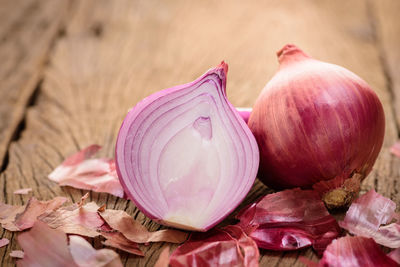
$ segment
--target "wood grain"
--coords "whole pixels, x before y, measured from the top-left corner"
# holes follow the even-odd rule
[[[384,0],[382,1],[370,1],[371,11],[372,9],[371,15],[374,20],[377,33],[377,46],[381,53],[381,60],[384,67],[384,71],[387,78],[387,86],[390,91],[392,98],[392,106],[395,111],[395,115],[398,127],[400,129],[400,46],[399,48],[400,40],[400,26],[398,14],[400,7],[400,1],[392,0]]]
[[[363,191],[372,188],[400,203],[396,180],[400,177],[397,159],[390,155],[388,148],[398,137],[392,98],[394,87],[390,90],[383,60],[385,49],[384,45],[380,48],[381,36],[378,31],[385,32],[385,23],[376,24],[376,19],[385,20],[384,16],[371,16],[373,7],[364,0],[340,1],[254,1],[247,3],[238,0],[230,1],[201,1],[193,2],[173,0],[168,2],[146,1],[74,1],[64,35],[59,37],[55,43],[49,62],[45,67],[42,86],[33,105],[29,107],[26,117],[26,126],[20,138],[10,145],[8,167],[0,176],[1,200],[13,204],[25,203],[28,197],[12,195],[14,190],[24,187],[33,187],[33,195],[41,199],[48,199],[58,195],[67,196],[76,202],[84,192],[76,189],[60,187],[46,178],[47,174],[68,155],[92,143],[104,145],[101,155],[112,157],[117,132],[124,116],[128,110],[144,97],[161,89],[190,81],[225,59],[229,65],[227,90],[229,99],[235,106],[251,106],[261,90],[277,69],[276,51],[287,42],[295,43],[316,58],[338,64],[348,68],[366,80],[378,94],[384,106],[386,117],[386,132],[384,146],[373,172],[363,184]],[[295,252],[280,253],[261,250],[261,266],[302,266],[298,259],[300,255],[316,260],[312,249]],[[131,202],[105,194],[91,193],[89,197],[100,205],[106,203],[108,208],[124,209],[152,230],[161,228],[139,212]],[[146,255],[143,259],[120,253],[126,266],[152,266],[165,244],[155,243],[144,248]],[[11,266],[16,262],[8,256],[10,251],[17,248],[15,234],[3,231],[2,236],[11,239],[10,245],[0,249],[2,266]],[[270,191],[258,181],[242,206]],[[100,240],[93,240],[95,247],[101,247]],[[17,110],[14,103],[10,101],[10,109]],[[49,1],[45,6],[49,6],[56,5]],[[6,89],[1,86],[0,95]],[[2,85],[5,78],[0,76]]]
[[[28,0],[6,1],[0,1],[0,60],[1,64],[0,73],[0,122],[0,168],[4,168],[7,163],[7,158],[5,158],[10,141],[18,136],[19,127],[23,129],[23,119],[26,108],[38,85],[49,50],[56,36],[61,25],[62,20],[67,10],[67,0],[48,1],[38,0]]]
[[[400,8],[400,2],[395,0],[385,0],[381,1],[367,1],[367,7],[371,25],[373,32],[375,46],[378,53],[382,72],[385,80],[379,87],[386,89],[388,98],[383,101],[383,105],[385,106],[386,124],[385,145],[375,166],[375,172],[370,175],[367,181],[364,185],[366,188],[371,187],[375,187],[379,192],[383,192],[399,205],[400,201],[400,159],[390,154],[388,150],[399,138],[400,130],[400,47],[400,25],[397,12]],[[391,113],[389,109],[393,109]]]

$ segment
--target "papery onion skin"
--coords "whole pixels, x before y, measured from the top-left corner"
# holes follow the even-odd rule
[[[259,177],[266,185],[276,188],[289,188],[296,187],[309,188],[318,182],[331,180],[331,184],[341,184],[355,173],[361,174],[361,180],[365,178],[371,170],[382,146],[385,127],[385,120],[382,105],[377,96],[365,81],[345,68],[313,59],[297,47],[289,44],[283,47],[277,54],[280,65],[279,70],[263,89],[254,106],[248,124],[256,138],[260,149],[260,162]],[[340,195],[347,200],[350,193],[344,188],[340,188],[338,194],[332,195],[332,207],[342,206],[346,200],[334,198]]]
[[[321,260],[317,266],[353,266],[372,267],[376,266],[385,267],[392,267],[399,266],[390,256],[386,255],[376,243],[372,239],[359,236],[348,236],[342,237],[332,241],[325,251]]]
[[[396,203],[389,199],[379,194],[373,189],[364,194],[354,201],[353,202],[346,213],[344,220],[339,222],[340,227],[346,230],[353,235],[373,238],[375,242],[381,245],[392,248],[400,248],[400,221],[392,222],[392,220],[400,215],[399,213],[395,214],[396,207]]]
[[[312,190],[303,190],[297,188],[266,195],[243,209],[235,217],[240,221],[238,225],[243,228],[247,235],[254,239],[259,248],[281,251],[300,249],[311,245],[318,254],[322,254],[328,244],[340,235],[340,228],[334,217],[331,216],[316,192]]]
[[[136,105],[127,115],[122,125],[118,136],[115,153],[117,173],[127,195],[145,215],[161,224],[189,230],[206,231],[220,222],[242,201],[254,182],[258,170],[259,156],[258,147],[255,139],[250,130],[240,115],[228,101],[225,92],[227,64],[223,62],[219,66],[210,70],[193,82],[163,90],[147,97]],[[189,126],[196,129],[205,142],[218,140],[218,143],[211,143],[217,154],[218,162],[214,164],[219,172],[226,174],[222,178],[217,175],[210,175],[210,184],[217,180],[215,188],[205,184],[200,176],[176,190],[166,190],[170,183],[180,185],[182,180],[192,176],[195,172],[186,173],[176,179],[167,179],[167,185],[163,187],[161,175],[166,175],[162,168],[162,160],[174,161],[173,164],[166,165],[171,173],[188,163],[186,157],[182,158],[181,154],[190,156],[192,143],[186,146],[182,150],[170,149],[172,156],[164,156],[172,141],[180,132],[184,132]],[[185,128],[174,128],[173,123],[181,118],[184,114],[195,115],[195,121],[184,120],[181,124]],[[209,216],[198,215],[206,222],[200,222],[192,213],[200,214],[202,206]],[[211,199],[213,206],[204,203],[193,203],[197,196],[201,201],[205,198]],[[198,171],[209,168],[209,164],[203,164],[196,161],[195,166]],[[212,155],[208,154],[202,158],[196,158],[207,162]],[[206,188],[199,188],[197,193],[189,194],[192,190],[196,191],[198,185]],[[158,137],[166,132],[173,137]],[[196,107],[198,101],[202,106],[202,110]],[[221,178],[226,179],[223,184],[219,182]],[[148,134],[156,130],[158,134]],[[210,115],[197,115],[203,112]],[[140,155],[145,155],[149,150],[147,158]],[[235,151],[231,155],[226,151]],[[219,194],[226,190],[228,194]],[[159,153],[150,160],[154,153]],[[188,210],[195,204],[196,208]],[[175,161],[175,157],[183,159]],[[155,177],[153,169],[157,172]],[[190,109],[186,110],[186,104]],[[188,195],[186,198],[181,195]]]
[[[170,258],[170,266],[173,267],[198,266],[206,267],[210,266],[215,267],[230,266],[259,267],[259,250],[254,240],[245,233],[241,227],[234,225],[229,225],[223,228],[216,228],[211,230],[206,233],[193,233],[188,241],[177,248],[172,254]]]

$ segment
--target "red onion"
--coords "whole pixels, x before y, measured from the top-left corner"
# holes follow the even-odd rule
[[[280,65],[279,70],[263,90],[256,102],[249,119],[249,126],[256,138],[260,151],[260,165],[259,176],[265,184],[276,188],[311,187],[324,192],[323,198],[328,207],[336,207],[349,203],[359,190],[357,185],[371,170],[381,148],[383,142],[385,123],[383,108],[378,98],[365,81],[345,68],[313,59],[294,45],[285,45],[277,54]],[[346,182],[351,177],[358,181]]]
[[[184,229],[206,231],[226,217],[243,199],[250,189],[256,177],[259,161],[259,154],[256,141],[249,128],[232,105],[227,101],[225,88],[228,65],[223,62],[217,67],[210,70],[193,82],[163,90],[147,97],[136,105],[127,115],[121,127],[116,145],[116,164],[118,175],[128,197],[136,204],[138,208],[150,218],[160,223]]]
[[[247,124],[252,110],[252,108],[247,108],[249,107],[245,108],[239,107],[235,109],[239,112],[240,115]]]

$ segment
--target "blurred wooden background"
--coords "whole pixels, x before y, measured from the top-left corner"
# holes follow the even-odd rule
[[[285,1],[249,1],[235,0],[203,1],[104,0],[100,1],[36,0],[0,0],[0,201],[12,204],[25,204],[29,196],[14,195],[13,190],[31,186],[37,199],[49,199],[58,195],[66,196],[77,202],[82,195],[82,190],[61,187],[47,179],[47,174],[68,155],[92,143],[103,145],[102,155],[112,157],[117,132],[127,110],[144,97],[158,90],[191,81],[224,59],[229,65],[227,89],[229,100],[236,106],[252,106],[260,91],[277,69],[276,51],[287,43],[294,43],[316,58],[346,67],[365,79],[378,94],[384,106],[386,117],[386,132],[384,145],[374,170],[363,184],[363,191],[374,188],[400,205],[400,159],[391,155],[388,148],[399,138],[400,118],[400,0],[363,0],[333,1],[325,0]],[[311,249],[282,253],[261,250],[261,266],[301,266],[298,260],[299,254],[317,260]],[[91,193],[89,197],[100,205],[107,203],[108,208],[124,209],[153,230],[161,228],[143,216],[131,202],[105,194]],[[146,257],[142,258],[120,252],[123,262],[128,266],[152,266],[164,244],[156,243],[145,248]],[[1,230],[1,236],[11,239],[10,245],[0,249],[1,266],[13,266],[16,260],[9,258],[9,251],[17,249],[16,234]],[[246,203],[270,191],[257,181]],[[100,240],[94,240],[94,246],[101,247]]]

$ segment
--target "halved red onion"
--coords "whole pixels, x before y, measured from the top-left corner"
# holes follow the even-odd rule
[[[243,199],[250,189],[255,179],[259,161],[259,153],[255,138],[235,108],[228,102],[225,89],[228,65],[223,62],[218,66],[210,70],[193,82],[163,90],[147,97],[136,105],[127,115],[121,127],[116,145],[116,164],[118,175],[128,197],[150,218],[163,224],[191,230],[206,231],[226,217]]]

